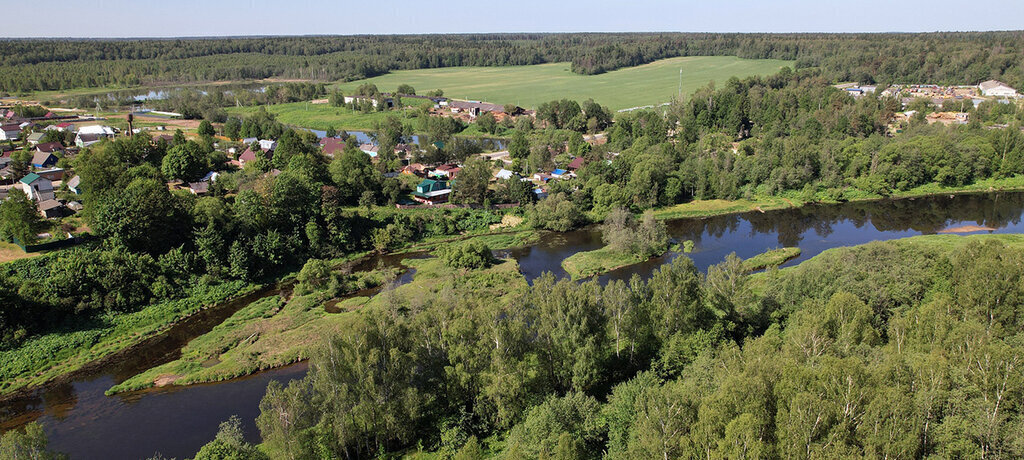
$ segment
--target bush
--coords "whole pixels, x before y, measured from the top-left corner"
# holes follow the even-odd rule
[[[489,247],[485,244],[480,242],[470,242],[459,245],[444,245],[438,250],[438,254],[442,261],[448,266],[452,268],[469,269],[477,269],[486,268],[493,264],[494,258]]]

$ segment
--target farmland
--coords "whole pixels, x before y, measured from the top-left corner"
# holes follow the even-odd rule
[[[568,62],[523,66],[497,67],[459,67],[397,71],[374,78],[345,83],[337,86],[344,92],[351,92],[364,83],[375,83],[381,91],[392,91],[400,84],[410,84],[421,93],[434,89],[442,89],[448,97],[482,100],[500,104],[515,104],[528,108],[536,108],[539,104],[552,100],[566,98],[582,100],[590,98],[614,110],[666,102],[676,95],[680,87],[680,69],[682,69],[682,94],[686,96],[711,81],[722,83],[729,78],[772,74],[792,62],[772,59],[758,60],[742,59],[730,56],[701,56],[664,59],[648,64],[590,76],[572,73]]]

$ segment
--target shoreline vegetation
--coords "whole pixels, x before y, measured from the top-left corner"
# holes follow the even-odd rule
[[[390,297],[416,298],[427,292],[435,293],[456,284],[471,286],[482,295],[500,296],[525,288],[526,282],[515,260],[504,259],[485,269],[465,270],[449,268],[439,258],[432,257],[425,259],[407,259],[402,263],[417,272],[410,282],[397,286],[383,284],[381,294],[368,297],[361,292],[325,300],[323,291],[315,291],[286,300],[278,296],[259,299],[240,310],[210,332],[195,339],[184,348],[179,359],[136,375],[107,390],[108,395],[167,385],[185,385],[223,381],[290,364],[307,359],[319,344],[319,338],[339,333],[351,327],[363,310],[385,308]],[[330,303],[333,314],[324,308]]]
[[[251,291],[238,291],[235,296],[226,296],[210,305],[188,309],[186,313],[179,311],[178,315],[158,323],[148,323],[147,327],[130,330],[113,338],[118,325],[106,329],[79,331],[57,331],[34,338],[21,347],[0,353],[0,358],[7,362],[26,360],[32,363],[53,363],[50,367],[34,366],[17,377],[0,383],[0,398],[8,397],[17,392],[28,390],[56,381],[162,333],[175,324],[206,308],[213,308]],[[807,201],[788,197],[759,198],[752,200],[698,200],[654,210],[655,216],[660,220],[700,218],[757,211],[764,212],[805,206],[809,204],[840,204],[840,201]],[[422,242],[391,252],[397,254],[431,249],[440,244],[455,241],[483,241],[495,249],[505,249],[535,244],[546,230],[524,227],[500,228],[485,233],[450,236]],[[887,196],[875,195],[855,196],[850,202],[916,198],[929,196],[1024,191],[1024,176],[1015,176],[1010,178],[984,180],[968,186],[945,188],[932,184]],[[601,257],[606,261],[617,261],[607,271],[642,262],[631,255],[629,261],[623,261],[621,257]],[[123,317],[130,323],[137,317],[156,314],[154,308],[162,304],[157,304]],[[56,347],[54,342],[59,336],[64,344],[69,336],[89,336],[88,340],[74,340],[75,344]],[[585,269],[575,270],[581,274],[573,275],[563,260],[563,268],[578,280]],[[171,302],[183,302],[189,299],[181,299]],[[36,351],[41,346],[45,351]]]
[[[799,257],[802,251],[797,247],[787,247],[770,250],[759,254],[747,259],[743,260],[743,267],[746,272],[752,272],[773,267],[777,267],[790,260]]]

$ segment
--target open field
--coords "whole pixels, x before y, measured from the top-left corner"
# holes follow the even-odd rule
[[[313,129],[326,130],[331,127],[340,130],[372,130],[377,123],[381,122],[388,116],[406,117],[415,109],[409,108],[403,111],[371,112],[365,113],[342,107],[335,107],[328,104],[313,104],[306,102],[289,103],[264,106],[267,111],[275,115],[277,120],[285,124]],[[251,115],[257,111],[259,107],[232,107],[225,109],[230,115],[246,117]]]
[[[337,86],[344,92],[350,92],[364,83],[375,83],[381,91],[394,91],[400,83],[410,84],[421,94],[433,89],[443,89],[446,96],[486,101],[501,104],[513,103],[528,108],[536,108],[540,103],[563,98],[582,100],[590,98],[614,110],[668,102],[678,93],[680,84],[680,69],[682,69],[682,93],[685,97],[712,80],[720,84],[732,76],[741,77],[773,74],[791,62],[780,60],[751,60],[728,56],[700,56],[664,59],[648,64],[591,76],[580,75],[571,72],[569,63],[555,63],[525,66],[497,67],[461,67],[398,71],[369,79],[344,83]]]

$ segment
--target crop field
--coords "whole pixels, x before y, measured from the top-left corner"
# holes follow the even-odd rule
[[[572,73],[568,62],[523,66],[499,67],[459,67],[398,71],[369,79],[344,83],[337,86],[344,92],[352,92],[359,86],[368,82],[376,84],[381,91],[392,92],[401,84],[411,84],[420,95],[434,89],[442,89],[447,97],[486,101],[501,104],[513,103],[528,108],[536,108],[539,104],[556,99],[569,98],[581,101],[590,98],[614,110],[669,102],[680,91],[680,69],[682,73],[681,93],[684,97],[712,81],[720,84],[734,76],[770,75],[791,64],[789,60],[753,60],[727,56],[697,56],[666,59],[635,67],[625,68],[599,75],[586,76]]]

